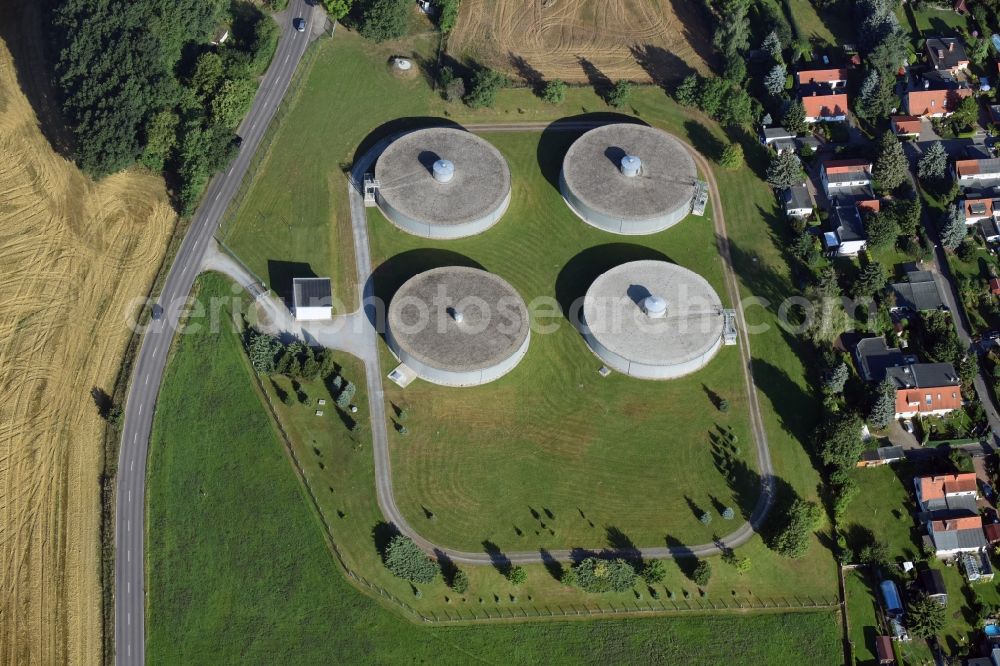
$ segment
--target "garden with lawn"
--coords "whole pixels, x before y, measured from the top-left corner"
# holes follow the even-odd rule
[[[415,625],[349,585],[324,535],[334,533],[349,566],[378,558],[369,533],[378,515],[371,472],[371,450],[364,431],[353,432],[331,412],[317,418],[313,406],[330,395],[323,386],[303,381],[291,406],[277,395],[292,386],[262,384],[294,444],[290,452],[283,444],[241,346],[240,337],[226,305],[218,327],[194,327],[177,340],[159,401],[150,453],[148,562],[147,657],[151,663],[287,662],[298,663],[424,661],[459,662],[477,660],[516,663],[596,663],[648,661],[697,664],[733,663],[840,664],[838,623],[834,612],[689,615],[656,618],[452,626]],[[199,279],[197,297],[206,307],[213,296],[231,304],[232,292],[225,279],[211,275]],[[469,596],[482,594],[484,576],[500,579],[490,568],[473,573]],[[530,580],[552,579],[540,565],[529,572],[521,603],[530,599]],[[349,379],[362,369],[357,362],[342,356],[338,372]],[[360,414],[367,408],[364,395],[355,398]],[[670,587],[677,578],[676,566],[667,572]],[[500,604],[491,597],[478,608]]]
[[[561,303],[580,295],[599,270],[633,258],[666,258],[704,275],[728,305],[712,224],[713,210],[653,236],[626,240],[589,227],[568,211],[552,181],[573,134],[542,132],[485,134],[510,161],[514,197],[504,219],[481,236],[434,245],[398,231],[374,210],[368,215],[378,291],[390,294],[407,276],[441,262],[480,265],[508,280],[526,300],[550,296],[555,333],[533,336],[528,354],[511,374],[488,386],[449,390],[419,381],[402,390],[386,383],[387,411],[398,419],[404,409],[406,434],[389,432],[396,501],[419,533],[444,545],[482,551],[651,546],[703,543],[737,528],[757,500],[759,488],[738,350],[725,347],[706,368],[687,378],[660,383],[597,374],[601,364],[561,313]],[[439,580],[419,590],[383,566],[384,527],[376,498],[366,396],[357,392],[357,429],[334,414],[315,417],[316,401],[335,398],[325,383],[265,378],[256,397],[247,365],[245,382],[232,373],[225,394],[202,394],[205,405],[182,401],[185,370],[170,370],[159,406],[157,434],[176,448],[203,418],[220,422],[251,408],[224,405],[228,399],[258,402],[253,420],[280,454],[281,444],[259,399],[266,396],[288,436],[295,465],[287,457],[267,473],[287,478],[246,479],[256,473],[226,459],[185,469],[199,480],[217,474],[258,489],[246,509],[309,523],[319,546],[328,539],[312,604],[334,619],[344,612],[385,613],[380,605],[351,593],[329,545],[336,543],[345,566],[422,612],[442,614],[558,604],[644,604],[653,600],[708,603],[741,598],[835,597],[835,568],[828,549],[815,540],[801,559],[779,557],[757,535],[735,553],[751,562],[748,571],[715,557],[708,585],[693,583],[694,557],[667,563],[661,582],[595,596],[558,582],[562,564],[526,565],[527,581],[516,585],[491,566],[467,567],[469,592],[457,595]],[[422,78],[398,79],[381,66],[392,53],[428,54],[423,38],[375,46],[339,29],[335,40],[321,41],[233,217],[223,230],[224,240],[251,268],[270,283],[290,266],[333,277],[335,293],[351,309],[357,305],[345,171],[364,147],[394,130],[437,122],[539,122],[609,110],[591,88],[570,88],[562,104],[545,104],[526,89],[502,89],[494,109],[475,110],[441,99]],[[703,114],[678,106],[658,87],[636,88],[624,112],[687,140],[712,161],[731,140],[743,143],[748,167],[716,171],[742,297],[756,296],[747,310],[754,374],[781,496],[817,500],[819,478],[809,439],[818,414],[799,340],[777,323],[781,299],[795,294],[782,239],[789,231],[762,176],[768,157],[751,136],[728,135]],[[181,565],[181,551],[150,531],[150,575],[162,582],[151,587],[150,616],[158,606],[168,632],[192,626],[209,607],[191,604],[191,586],[171,568]],[[823,612],[786,616],[789,631],[803,623],[821,625],[799,649],[781,647],[782,655],[810,652],[809,663],[837,662],[837,616]],[[240,582],[212,564],[221,604],[251,592],[261,598],[292,585],[283,575],[265,575],[253,591],[229,588],[260,575],[254,558],[240,554]],[[151,483],[151,529],[170,531],[181,512],[165,486]],[[240,351],[235,334],[230,341],[183,337],[172,367],[183,365],[184,352],[205,357],[220,343]],[[294,604],[263,620],[275,626],[312,617]],[[342,375],[364,388],[361,362],[346,356],[339,359]],[[224,536],[235,539],[262,518],[244,519],[241,506]],[[189,461],[159,459],[152,453],[151,479]],[[230,450],[201,435],[190,435],[207,456]],[[315,565],[283,554],[277,564],[291,573]],[[246,426],[231,421],[218,428],[219,441],[229,441]],[[230,542],[198,543],[200,533],[182,541],[209,554]],[[685,615],[663,621],[678,631],[700,622]],[[298,549],[305,532],[267,547]],[[750,645],[743,653],[776,664],[774,655]],[[663,658],[697,663],[713,660],[680,652]],[[366,86],[348,99],[340,92],[363,78]],[[298,475],[300,488],[292,494],[282,484]],[[382,346],[383,374],[395,362]],[[732,625],[769,620],[739,616]],[[734,509],[734,520],[722,517],[726,506]],[[308,401],[287,401],[301,390]],[[454,631],[432,629],[420,637]]]

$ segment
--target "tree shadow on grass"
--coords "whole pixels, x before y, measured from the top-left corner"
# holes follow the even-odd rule
[[[563,565],[551,555],[549,551],[545,549],[540,549],[539,552],[543,565],[551,576],[557,581],[561,581],[565,572]]]
[[[606,528],[606,535],[609,547],[616,557],[620,557],[629,561],[634,565],[637,571],[642,569],[643,559],[639,549],[630,537],[629,537],[617,527],[610,526]]]
[[[458,571],[458,568],[450,557],[445,552],[435,548],[433,552],[436,559],[439,565],[444,582],[450,588]]]
[[[384,562],[388,546],[392,539],[400,534],[399,530],[394,524],[383,521],[379,521],[374,526],[372,530],[372,536],[375,548],[380,557]]]
[[[726,146],[724,142],[710,130],[707,126],[700,122],[695,120],[688,120],[684,122],[684,126],[688,139],[696,150],[710,160],[718,162]]]
[[[629,48],[631,54],[654,83],[666,91],[685,77],[695,71],[685,61],[666,49],[654,44],[643,44],[641,45],[634,45]]]
[[[643,260],[672,261],[669,257],[658,251],[645,246],[628,243],[611,243],[586,249],[576,255],[567,262],[557,277],[555,287],[555,294],[564,315],[575,326],[579,326],[582,313],[583,298],[593,281],[600,275],[611,268],[630,261]]]
[[[481,542],[484,550],[490,558],[492,564],[497,571],[506,579],[509,575],[513,566],[510,560],[501,550],[498,545],[488,540]]]

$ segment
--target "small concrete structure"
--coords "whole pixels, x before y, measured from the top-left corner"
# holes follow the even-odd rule
[[[637,124],[620,123],[607,125],[588,131],[575,141],[565,155],[560,176],[560,189],[565,200],[572,210],[588,224],[613,233],[630,235],[649,234],[661,231],[679,222],[691,211],[697,173],[693,158],[680,141],[661,130]]]
[[[326,320],[332,318],[332,291],[330,278],[293,278],[293,312],[295,320],[300,321]]]
[[[704,367],[723,345],[724,313],[721,301],[713,288],[703,277],[689,270],[665,261],[643,260],[620,265],[599,276],[587,291],[584,299],[581,332],[590,348],[607,366],[630,376],[646,379],[671,379],[692,373]]]
[[[437,268],[416,275],[403,284],[393,297],[388,312],[385,338],[389,347],[402,363],[426,381],[445,386],[474,386],[495,380],[511,371],[527,352],[530,336],[528,311],[522,298],[513,287],[500,277],[479,269],[453,266]]]
[[[410,132],[393,141],[380,156],[375,167],[374,180],[379,183],[374,195],[382,212],[393,224],[414,235],[436,239],[454,239],[481,233],[497,222],[509,205],[511,194],[511,179],[508,165],[499,151],[483,139],[466,131],[453,128],[430,128]]]

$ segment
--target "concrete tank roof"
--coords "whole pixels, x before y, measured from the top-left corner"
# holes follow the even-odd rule
[[[388,326],[400,349],[428,366],[450,372],[463,372],[491,368],[511,357],[522,347],[529,333],[529,317],[524,301],[515,289],[503,279],[489,272],[472,268],[451,266],[433,269],[416,275],[403,284],[392,298],[388,313]]]
[[[614,218],[639,221],[662,216],[689,206],[694,192],[694,183],[697,173],[693,158],[678,140],[661,130],[637,124],[619,123],[604,126],[588,131],[575,141],[566,153],[563,163],[563,178],[568,188],[588,208]],[[630,178],[622,173],[622,159],[628,155],[641,160],[641,173]]]
[[[584,298],[583,317],[590,334],[606,348],[632,362],[655,366],[668,366],[681,364],[701,356],[717,345],[723,330],[722,303],[712,286],[701,276],[687,269],[665,261],[642,260],[622,264],[600,275],[589,288]],[[649,297],[662,299],[666,306],[665,317],[648,316],[643,307]]]
[[[379,195],[393,208],[412,219],[434,226],[449,226],[467,224],[489,216],[504,204],[510,192],[511,178],[507,162],[498,150],[482,138],[463,130],[452,128],[430,128],[410,132],[393,141],[380,156],[375,166],[375,176],[380,182]],[[445,160],[453,164],[454,176],[447,182],[440,182],[432,175],[435,162]]]

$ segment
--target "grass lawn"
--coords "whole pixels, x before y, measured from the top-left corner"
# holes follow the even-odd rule
[[[965,310],[970,322],[972,334],[982,333],[1000,326],[1000,316],[996,304],[997,297],[989,293],[989,281],[991,274],[1000,274],[996,257],[985,248],[977,244],[975,253],[966,261],[952,253],[948,254],[949,266],[958,280],[960,295],[964,302]]]
[[[264,266],[269,258],[313,263],[303,245],[314,241],[329,215],[338,222],[329,229],[333,247],[351,246],[346,232],[346,187],[341,166],[352,161],[356,146],[397,128],[445,118],[462,123],[496,121],[542,121],[609,109],[589,88],[572,88],[561,106],[546,105],[525,90],[501,90],[495,109],[476,111],[435,97],[420,78],[402,82],[379,68],[392,52],[411,52],[412,43],[371,45],[340,29],[334,39],[324,43],[302,93],[287,117],[230,234],[230,243]],[[807,381],[808,365],[796,336],[778,326],[776,312],[782,299],[795,293],[782,245],[787,230],[772,193],[759,177],[766,165],[765,153],[751,136],[744,143],[750,168],[717,172],[743,297],[759,298],[747,307],[748,323],[756,328],[752,338],[753,364],[773,458],[780,480],[801,497],[816,499],[819,479],[807,446],[819,409]],[[484,405],[483,424],[508,442],[507,449],[494,445],[488,463],[505,466],[530,481],[538,456],[517,459],[530,449],[525,434],[507,429],[525,417],[521,410],[565,415],[566,423],[536,423],[532,426],[553,435],[552,456],[562,455],[569,475],[577,459],[601,460],[601,454],[626,469],[625,444],[615,443],[614,453],[588,450],[587,443],[599,435],[607,437],[616,422],[632,430],[662,417],[632,411],[632,420],[615,413],[602,420],[580,413],[567,414],[562,391],[574,391],[591,407],[616,387],[631,383],[620,377],[598,380],[598,364],[575,333],[564,330],[533,342],[529,355],[508,380],[460,393],[463,403]],[[505,218],[481,238],[443,243],[439,248],[459,253],[506,277],[526,296],[555,293],[562,262],[591,245],[617,243],[623,239],[608,235],[598,238],[583,223],[572,224],[573,235],[557,239],[551,248],[529,247],[520,239],[521,256],[509,248],[481,246],[488,239],[514,239],[520,230],[568,223],[552,187],[542,182],[536,187],[515,187],[515,202]],[[557,531],[547,538],[571,536],[606,538],[606,527],[617,527],[638,543],[645,532],[662,544],[667,531],[662,522],[630,529],[626,523],[631,507],[615,496],[609,519],[589,528],[590,507],[581,518],[573,501],[582,490],[558,488],[563,469],[550,462],[552,491],[565,495],[565,509],[535,505],[525,486],[499,484],[479,469],[470,472],[492,484],[491,492],[521,493],[526,499],[503,522],[509,544],[524,541],[512,529]],[[656,87],[637,88],[626,111],[691,141],[704,154],[715,159],[729,140],[716,124],[697,113],[677,106]],[[455,453],[445,464],[469,467],[457,446],[447,447],[433,428],[421,423],[454,407],[417,400],[438,390],[417,382],[403,394],[411,412],[410,437],[393,443],[395,461],[403,445],[417,475],[413,484],[434,482],[420,477],[421,458],[442,460],[448,447]],[[680,263],[702,262],[696,268],[718,284],[719,268],[702,220],[692,219],[652,240],[653,249]],[[773,566],[755,564],[753,576],[780,586],[798,577],[811,589],[834,593],[834,567],[828,551],[816,544],[802,561],[774,560]],[[313,226],[268,229],[266,209],[272,199],[290,201],[320,192],[327,205]],[[407,479],[397,478],[401,502],[417,512],[415,525],[456,532],[445,517],[449,506],[461,506],[479,490],[458,475],[447,504],[428,507],[438,520],[424,519],[419,496],[405,498]],[[684,442],[661,445],[664,459],[677,450],[690,450],[708,461],[708,429],[724,415],[706,408],[702,413],[685,415],[699,425],[670,425],[700,442],[701,449]],[[538,168],[526,134],[489,137],[508,153],[517,174]],[[388,256],[419,240],[398,234],[373,212],[374,256]],[[703,372],[708,379],[730,367],[736,351],[727,348]],[[696,536],[703,527],[694,521],[680,491],[683,528]],[[549,358],[569,361],[553,388],[542,390],[556,371],[543,363]],[[737,392],[727,396],[733,406],[725,417],[739,429],[743,418]],[[564,427],[577,428],[584,436],[576,450],[566,450]],[[549,404],[529,404],[504,386],[533,391]],[[542,514],[547,507],[556,515],[556,523],[541,528],[528,507]],[[763,563],[773,556],[756,540],[744,548]],[[690,382],[689,398],[710,406],[699,382]],[[672,389],[643,381],[643,391],[660,398]],[[291,164],[309,164],[310,179],[294,178]],[[485,536],[472,531],[455,536],[477,546]],[[741,456],[752,459],[748,437],[740,437]],[[646,456],[655,453],[655,437],[645,434]],[[314,174],[325,173],[336,186],[318,185]],[[358,536],[370,550],[371,524]],[[542,378],[532,386],[523,376],[537,370]],[[721,533],[726,525],[717,515],[710,526]],[[617,491],[623,495],[637,486],[632,482]],[[420,256],[407,258],[411,272]],[[717,473],[710,468],[699,470],[703,477]],[[388,127],[386,123],[399,117],[407,120]],[[691,497],[701,507],[708,497]],[[364,94],[354,83],[365,79]],[[499,523],[496,514],[481,522]],[[676,503],[677,493],[663,500]],[[734,378],[716,377],[721,384]]]
[[[737,347],[727,347],[702,371],[678,381],[650,382],[619,375],[603,379],[596,372],[602,365],[559,311],[552,315],[556,301],[566,309],[604,269],[633,258],[666,258],[702,274],[724,296],[721,266],[710,218],[691,217],[666,232],[640,239],[620,239],[585,225],[568,210],[554,185],[565,150],[576,136],[528,134],[486,136],[507,158],[512,170],[513,198],[505,217],[487,233],[443,245],[402,233],[376,213],[370,216],[377,293],[390,297],[400,283],[432,265],[473,262],[507,279],[528,303],[546,296],[548,305],[535,311],[536,327],[527,356],[515,370],[502,379],[482,387],[455,389],[418,382],[403,390],[387,382],[386,398],[394,404],[409,407],[408,435],[393,434],[392,451],[397,500],[410,522],[430,539],[457,548],[480,550],[487,540],[506,550],[583,547],[627,544],[702,543],[735,527],[721,518],[721,509],[732,505],[744,518],[751,512],[760,491]],[[734,450],[720,447],[720,428],[732,428],[740,440]],[[727,397],[731,407],[725,414],[714,408],[712,394]],[[703,509],[715,518],[707,527],[696,519]],[[559,329],[547,334],[536,326],[544,321]],[[722,468],[737,470],[731,484],[722,473]]]
[[[850,639],[854,657],[859,664],[877,663],[875,637],[883,632],[878,625],[878,602],[875,591],[867,580],[863,570],[845,571],[845,584],[848,616],[850,625]]]
[[[903,28],[909,31],[914,44],[921,40],[931,36],[941,35],[946,36],[961,36],[961,31],[969,28],[969,23],[966,17],[954,11],[949,7],[936,7],[929,3],[922,3],[916,9],[910,2],[897,7],[897,15]]]
[[[785,0],[801,33],[799,37],[807,40],[811,43],[824,46],[836,46],[853,42],[853,28],[850,17],[851,12],[850,3],[846,0],[842,0],[820,11],[811,0]]]
[[[348,585],[324,541],[323,531],[255,388],[235,332],[225,317],[215,333],[208,326],[181,337],[168,369],[157,410],[150,456],[148,561],[147,654],[150,663],[340,663],[467,662],[553,663],[828,664],[841,663],[838,625],[832,612],[737,615],[434,627],[411,624]],[[324,439],[308,442],[319,450],[305,467],[322,460],[329,472],[366,457],[351,452],[366,447],[363,432],[356,441],[343,426],[314,430],[301,414],[282,420],[302,439],[321,432]],[[226,281],[216,276],[201,277],[199,299],[232,296]],[[321,388],[304,385],[311,398],[322,397]],[[348,376],[359,369],[345,358],[344,373]],[[356,511],[346,504],[345,521]],[[334,485],[327,493],[335,496],[341,489]]]
[[[911,498],[913,493],[912,478],[915,470],[908,463],[852,470],[851,474],[861,490],[850,504],[840,525],[847,535],[849,544],[857,553],[867,541],[867,530],[874,534],[877,540],[887,545],[892,557],[907,560],[914,560],[920,554],[920,539],[914,515],[915,504]]]

